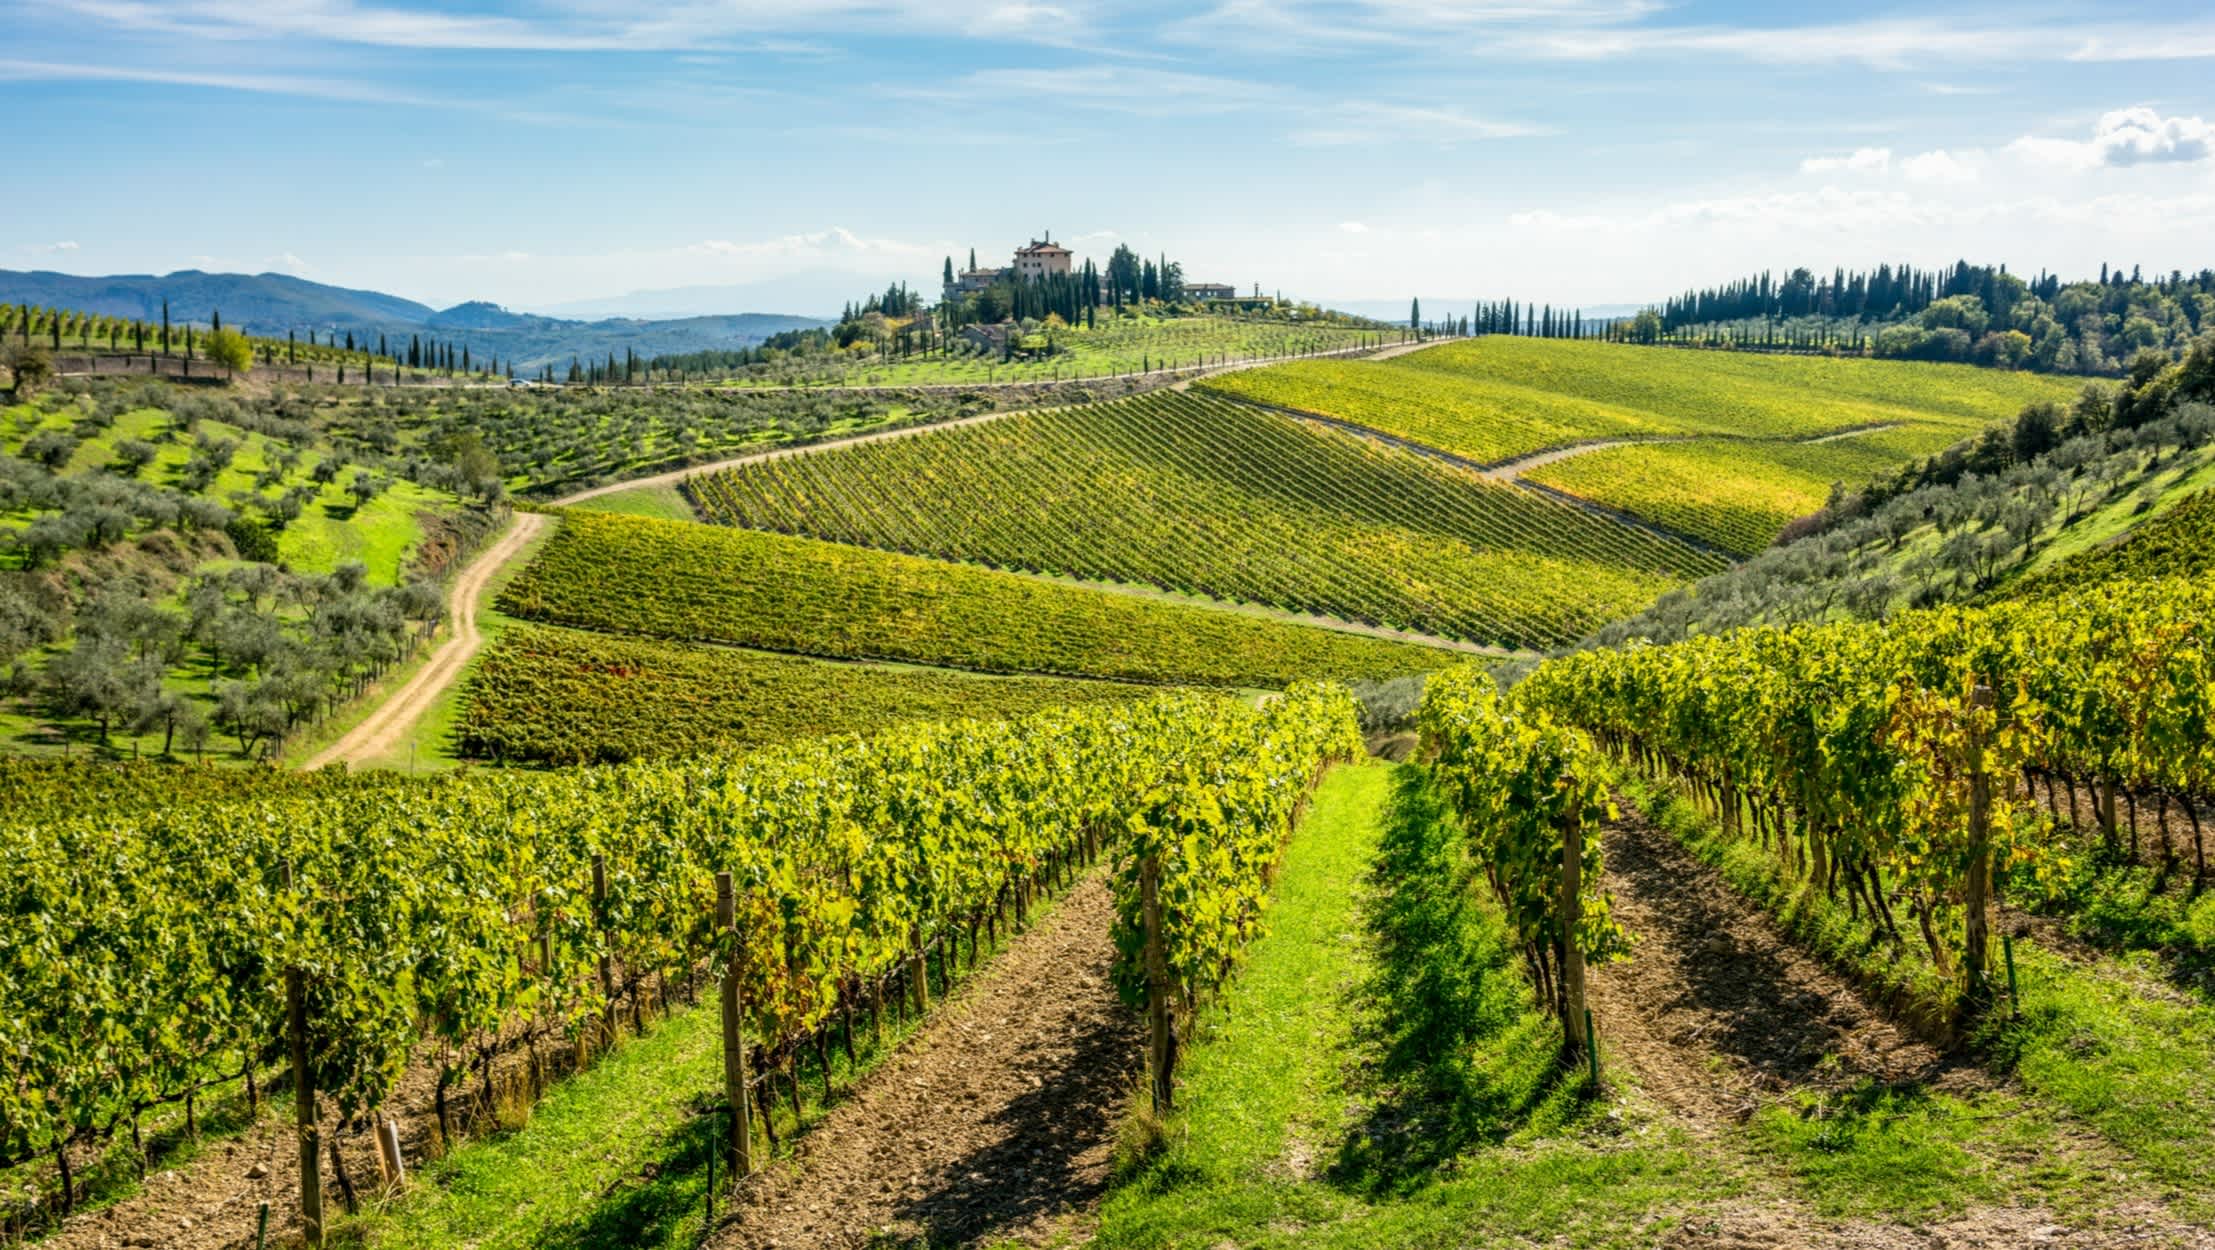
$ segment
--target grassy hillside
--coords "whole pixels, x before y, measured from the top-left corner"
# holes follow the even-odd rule
[[[614,637],[560,628],[533,626],[507,630],[472,671],[455,735],[457,752],[467,758],[550,764],[607,763],[639,758],[758,748],[830,734],[874,732],[902,722],[1019,717],[1054,707],[1150,696],[1153,688],[1119,683],[1031,677],[993,677],[938,670],[834,662],[753,651]]]
[[[581,628],[761,648],[833,658],[888,660],[997,672],[1077,675],[1143,682],[1262,688],[1314,677],[1377,678],[1427,671],[1455,661],[1456,653],[1234,613],[1055,583],[1041,579],[768,533],[620,515],[570,511],[549,546],[501,595],[501,609],[520,618]]]
[[[1789,522],[1819,510],[1830,498],[1834,484],[1859,485],[1935,449],[1933,430],[1900,427],[1830,437],[1820,442],[1750,440],[1708,437],[1603,448],[1542,465],[1524,475],[1526,479],[1639,517],[1747,556],[1767,546]],[[1937,447],[1951,441],[1952,435],[1937,431]]]
[[[1122,402],[1035,414],[749,466],[693,481],[689,488],[702,515],[725,523],[1088,579],[1133,582],[1507,646],[1540,646],[1567,640],[1685,579],[1723,567],[1720,558],[1410,452],[1212,396],[1168,393]]]
[[[256,754],[333,712],[428,634],[440,612],[433,577],[492,524],[491,514],[405,476],[421,464],[386,457],[290,413],[260,410],[185,390],[149,385],[73,388],[0,410],[0,751],[187,752],[224,758]]]
[[[938,354],[905,354],[874,350],[865,342],[851,349],[793,355],[746,369],[731,384],[746,386],[909,386],[1068,379],[1189,367],[1219,361],[1331,351],[1392,340],[1396,334],[1371,327],[1211,315],[1175,316],[1132,314],[1124,316],[1103,314],[1095,325],[1043,327],[1022,339],[1026,349],[1004,360],[1001,353],[956,340]]]
[[[2215,490],[2215,408],[2194,401],[2136,428],[2104,427],[2072,437],[2043,453],[1984,474],[1971,472],[1903,490],[1876,504],[1850,500],[1847,513],[1816,533],[1764,551],[1739,567],[1665,595],[1646,611],[1607,626],[1594,639],[1607,643],[1638,636],[1666,642],[1692,634],[1720,634],[1749,625],[1887,616],[1900,610],[1993,595],[2070,588],[2138,567],[2190,575],[2207,567],[2199,555],[2206,494]],[[1923,466],[1934,472],[1955,452]]]
[[[1438,346],[1384,361],[1301,361],[1217,378],[1205,384],[1224,393],[1335,417],[1482,462],[1502,461],[1554,447],[1597,439],[1695,435],[1802,440],[1868,425],[1902,425],[1925,433],[1931,451],[2042,399],[2066,400],[2077,388],[2070,380],[1958,366],[1752,354],[1665,352],[1599,342],[1493,336]]]

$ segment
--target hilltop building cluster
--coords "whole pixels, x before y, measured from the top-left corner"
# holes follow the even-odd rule
[[[1049,230],[1043,238],[1034,238],[1014,250],[1010,265],[994,267],[976,266],[973,252],[971,266],[955,271],[949,259],[943,297],[951,303],[994,289],[1020,283],[1042,283],[1079,276],[1073,251],[1053,241]],[[1252,295],[1242,301],[1235,285],[1182,281],[1180,268],[1164,260],[1155,270],[1156,291],[1146,293],[1148,298],[1174,297],[1184,302],[1266,302],[1257,284]],[[1107,272],[1117,275],[1126,257],[1129,263],[1129,288],[1135,298],[1144,282],[1143,263],[1125,247],[1120,247]],[[1084,283],[1098,305],[1116,304],[1113,285],[1104,286],[1095,279]]]

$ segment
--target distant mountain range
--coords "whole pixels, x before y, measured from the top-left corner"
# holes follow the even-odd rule
[[[512,312],[490,302],[472,301],[441,310],[385,293],[329,286],[281,274],[217,274],[188,269],[165,275],[78,276],[52,272],[0,270],[0,302],[48,306],[151,321],[158,320],[166,298],[173,322],[205,324],[219,311],[226,323],[251,334],[280,338],[291,332],[325,337],[334,331],[374,343],[379,335],[400,349],[413,334],[469,348],[473,358],[512,362],[518,373],[537,371],[541,366],[565,367],[572,358],[598,359],[635,350],[641,357],[751,346],[776,333],[827,324],[817,318],[761,313],[687,315],[663,320],[622,317],[586,320]]]

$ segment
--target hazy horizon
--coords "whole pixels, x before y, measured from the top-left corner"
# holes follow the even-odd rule
[[[1098,258],[1120,243],[1185,262],[1187,276],[1343,305],[1436,290],[1583,305],[1647,300],[1758,269],[1989,262],[2082,276],[2110,263],[2162,272],[2205,265],[2193,242],[2215,233],[2215,15],[2175,1],[2132,5],[2093,21],[2058,7],[2010,12],[1955,1],[1816,23],[1745,3],[1225,0],[1204,8],[1037,2],[979,8],[919,0],[681,3],[641,19],[604,0],[332,1],[275,10],[234,0],[3,2],[13,39],[0,64],[0,107],[32,131],[74,138],[27,146],[13,166],[22,187],[0,239],[0,267],[70,272],[275,271],[447,305],[475,298],[535,310],[689,286],[794,283],[818,312],[897,280],[931,290],[946,256],[994,258],[1042,232]]]

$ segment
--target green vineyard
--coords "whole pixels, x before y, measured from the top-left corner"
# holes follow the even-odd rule
[[[678,641],[718,643],[842,659],[891,660],[992,672],[1085,676],[1158,684],[1278,688],[1306,678],[1360,679],[1398,676],[1443,667],[1457,657],[1444,650],[899,555],[767,533],[600,513],[569,512],[555,538],[500,598],[502,610],[525,619],[605,632],[647,634]]]
[[[693,480],[687,489],[703,516],[725,524],[1091,580],[1131,582],[1491,644],[1524,648],[1564,643],[1680,582],[1724,567],[1721,557],[1448,466],[1436,459],[1221,398],[1171,393],[1053,412],[1016,415],[983,424],[755,464]]]
[[[465,710],[456,729],[460,751],[469,758],[557,765],[622,762],[633,759],[758,748],[839,733],[862,733],[912,721],[1022,716],[1057,707],[1144,697],[1150,688],[1107,682],[892,669],[738,650],[619,638],[551,627],[527,626],[508,630],[480,661],[465,687]]]
[[[2189,873],[2196,895],[2207,874],[2206,848],[2193,798],[2215,792],[2207,642],[2215,595],[2186,580],[2120,581],[2055,599],[1903,615],[1890,622],[1756,629],[1658,647],[1585,652],[1541,666],[1515,693],[1522,705],[1587,728],[1655,779],[1682,780],[1713,806],[1729,831],[1770,844],[1826,891],[1851,890],[1867,901],[1895,947],[1923,946],[1932,969],[1972,992],[1984,990],[1997,970],[1987,912],[1995,896],[2034,906],[2078,849],[2053,784],[2090,793],[2110,844],[2118,837],[2116,794],[2129,794],[2135,851],[2138,796],[2178,797],[2192,818],[2189,848],[2162,839],[2163,871]]]
[[[1823,442],[1787,442],[1708,438],[1607,447],[1545,464],[1526,473],[1526,480],[1613,508],[1742,556],[1766,547],[1788,523],[1823,508],[1834,484],[1860,485],[1933,449],[1930,433],[1912,428],[1850,435]],[[1936,439],[1941,448],[1951,437],[1940,433]]]
[[[1214,378],[1204,385],[1226,394],[1337,418],[1481,462],[1503,461],[1553,447],[1598,439],[1696,435],[1799,439],[1878,424],[1911,424],[1964,437],[2039,400],[2068,401],[2075,389],[2066,380],[1948,365],[1744,354],[1663,352],[1606,343],[1493,336],[1438,346],[1385,361],[1298,362]]]
[[[871,740],[841,738],[743,757],[532,774],[487,773],[430,785],[272,787],[242,773],[222,798],[134,816],[74,815],[0,828],[0,908],[40,923],[0,927],[0,1043],[12,1078],[0,1086],[0,1160],[58,1159],[66,1182],[68,1145],[136,1126],[144,1109],[242,1078],[290,1044],[307,1106],[321,1093],[349,1120],[384,1108],[418,1049],[438,1057],[441,1131],[447,1130],[446,1086],[505,1047],[606,1036],[621,1009],[709,969],[729,976],[744,1008],[737,1046],[767,1079],[808,1039],[825,1046],[835,1025],[882,1006],[887,985],[922,999],[926,958],[945,960],[980,929],[1106,848],[1122,855],[1118,983],[1143,1002],[1193,1004],[1228,975],[1257,926],[1268,871],[1318,770],[1360,748],[1345,692],[1307,686],[1257,711],[1226,698],[1186,694],[1002,723],[912,727]],[[1140,877],[1162,892],[1135,941]],[[717,925],[717,873],[736,897]],[[317,1130],[309,1118],[301,1135],[312,1168]]]

